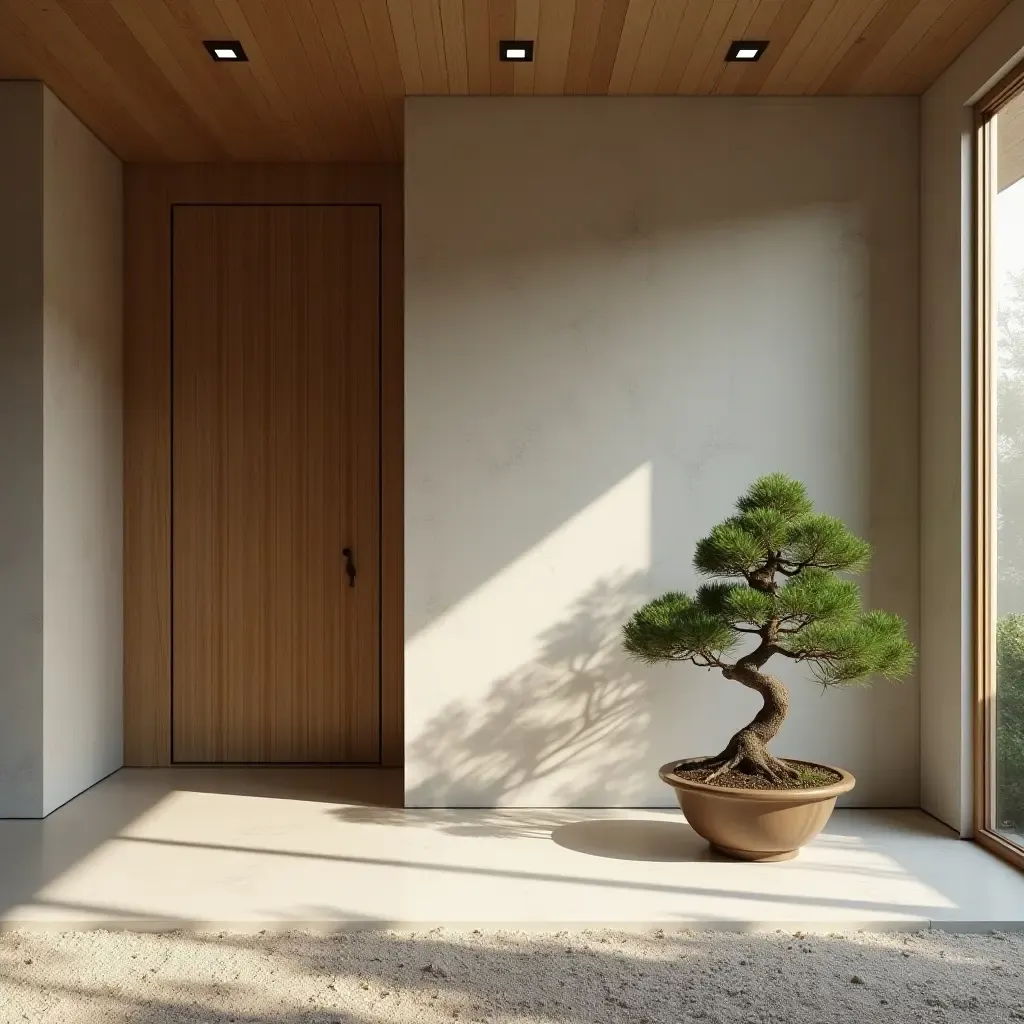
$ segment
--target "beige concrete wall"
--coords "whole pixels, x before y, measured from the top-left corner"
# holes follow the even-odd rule
[[[0,479],[3,485],[0,494],[0,817],[37,816],[42,800],[43,776],[42,734],[43,666],[43,500],[42,435],[43,240],[41,229],[43,203],[42,84],[27,82],[0,82]]]
[[[694,588],[693,547],[757,474],[783,469],[805,480],[822,510],[841,516],[876,545],[875,568],[864,584],[868,603],[906,615],[915,637],[918,629],[918,105],[915,99],[594,99],[412,99],[406,106],[406,799],[413,805],[668,805],[672,799],[655,770],[672,757],[715,751],[759,706],[755,694],[693,667],[641,668],[620,654],[617,630],[633,606],[667,588]],[[850,804],[915,805],[918,800],[918,682],[822,694],[800,671],[786,664],[778,669],[793,685],[793,714],[775,745],[779,753],[840,763],[859,776]]]
[[[47,813],[120,766],[122,754],[122,386],[122,197],[121,162],[47,89],[44,100],[44,304],[43,373],[44,589],[44,778],[43,811]]]
[[[971,832],[971,697],[973,684],[971,611],[973,576],[972,416],[973,276],[973,103],[1017,62],[1024,52],[1024,0],[1014,0],[921,99],[921,184],[921,415],[922,431],[921,492],[921,591],[922,595],[921,734],[922,807],[966,836]]]

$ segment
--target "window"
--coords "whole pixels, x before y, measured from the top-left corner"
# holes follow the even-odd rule
[[[1017,75],[984,100],[978,111],[977,153],[978,325],[977,394],[978,602],[977,631],[976,830],[980,841],[1024,866],[1024,77]]]

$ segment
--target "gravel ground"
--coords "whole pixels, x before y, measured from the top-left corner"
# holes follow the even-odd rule
[[[1024,935],[952,935],[945,933],[808,935],[784,932],[753,936],[716,932],[625,933],[608,931],[529,933],[432,930],[428,932],[362,932],[328,935],[295,932],[245,933],[12,932],[0,935],[0,1021],[89,1024],[106,1020],[137,1024],[250,1024],[254,1022],[320,1024],[471,1022],[577,1022],[619,1024],[767,1024],[1024,1021]]]

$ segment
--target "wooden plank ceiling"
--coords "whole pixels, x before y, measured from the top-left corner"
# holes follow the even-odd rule
[[[1006,5],[1010,0],[0,0],[0,78],[41,78],[122,158],[132,161],[311,160],[395,160],[401,157],[404,95],[694,95],[921,94]],[[769,50],[756,65],[725,64],[723,57],[730,40],[769,39]],[[240,39],[248,54],[248,64],[213,63],[201,44],[203,39]],[[511,64],[497,60],[498,41],[510,38],[536,39],[535,63]]]

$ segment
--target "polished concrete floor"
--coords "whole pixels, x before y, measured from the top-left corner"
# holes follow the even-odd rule
[[[918,811],[838,811],[820,837],[791,862],[759,865],[730,862],[709,852],[674,810],[401,810],[401,772],[363,769],[123,769],[41,821],[0,820],[0,923],[6,927],[92,927],[236,929],[374,927],[505,926],[523,929],[584,926],[761,929],[801,927],[814,930],[940,927],[957,930],[1024,929],[1024,876]]]

